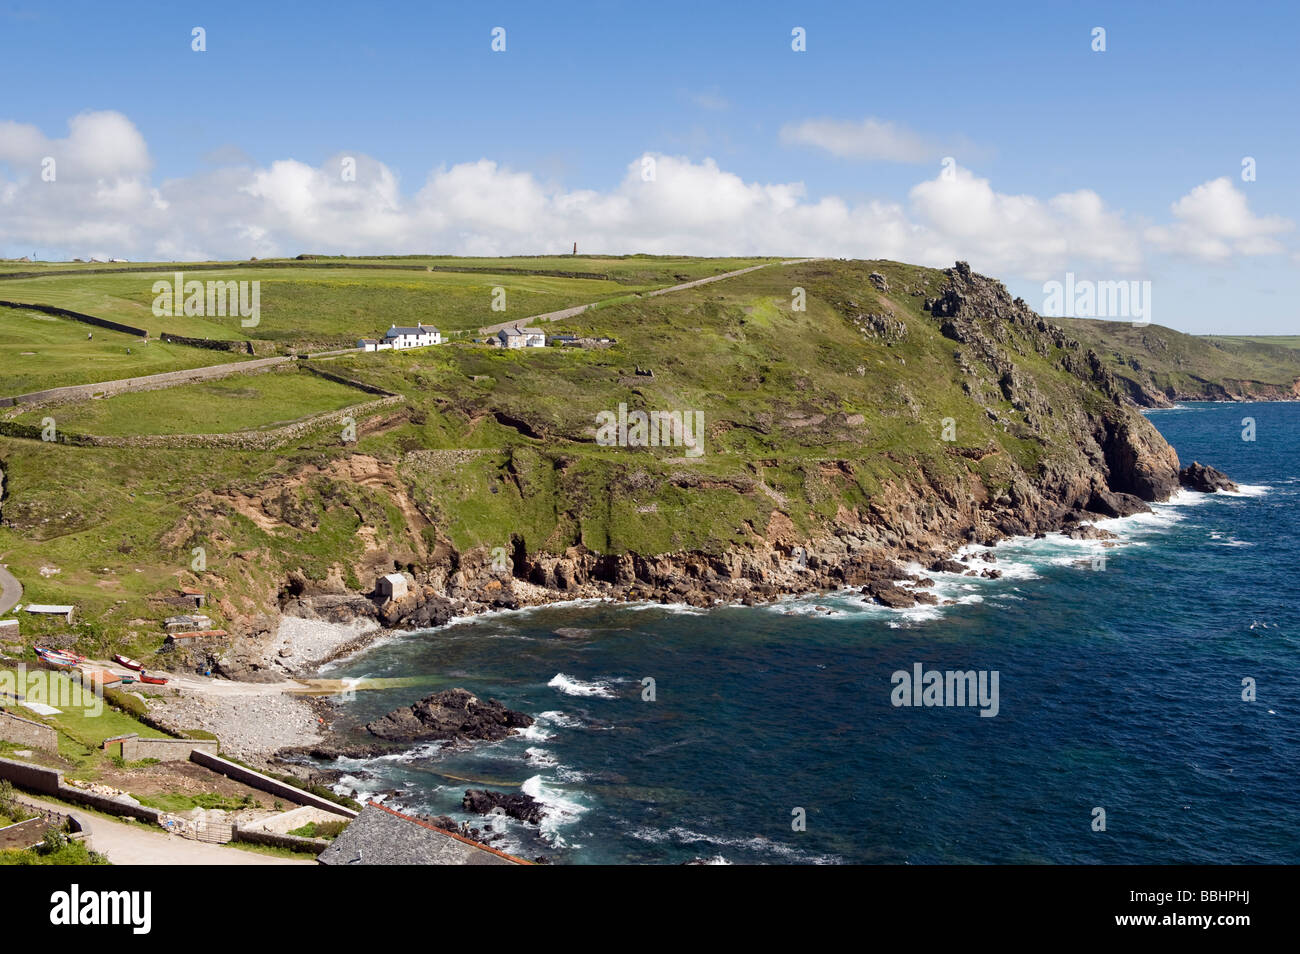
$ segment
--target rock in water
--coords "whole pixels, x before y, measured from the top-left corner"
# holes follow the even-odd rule
[[[500,809],[507,816],[527,823],[538,824],[542,821],[543,811],[542,805],[531,796],[523,793],[506,793],[488,790],[467,790],[463,798],[462,807],[465,811],[480,814],[490,814],[496,809]]]
[[[1239,492],[1238,486],[1224,474],[1213,467],[1195,462],[1179,470],[1179,478],[1181,485],[1191,490],[1200,492],[1211,493],[1221,490],[1232,492]]]
[[[461,687],[434,694],[407,707],[395,710],[383,718],[367,724],[365,729],[372,735],[392,742],[413,742],[435,740],[462,741],[495,741],[505,738],[515,729],[531,726],[534,720],[528,715],[510,710],[496,700],[483,701]]]

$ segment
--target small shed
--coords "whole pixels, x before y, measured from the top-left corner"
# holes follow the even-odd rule
[[[408,594],[408,584],[406,579],[402,574],[392,573],[380,578],[377,587],[379,594],[387,599],[402,599]]]
[[[28,604],[24,609],[29,613],[41,615],[53,615],[64,616],[68,623],[72,623],[75,606],[69,605],[60,605]]]

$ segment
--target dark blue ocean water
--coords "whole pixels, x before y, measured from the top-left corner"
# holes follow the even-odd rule
[[[327,672],[331,676],[420,676],[421,685],[358,692],[347,715],[367,719],[444,687],[462,686],[540,717],[528,736],[453,754],[426,745],[396,757],[342,765],[364,773],[361,790],[403,789],[398,803],[416,811],[457,815],[465,787],[523,788],[549,805],[541,831],[509,822],[505,848],[563,863],[683,861],[905,863],[1236,863],[1300,861],[1300,621],[1295,580],[1300,547],[1300,404],[1195,404],[1150,415],[1186,462],[1213,463],[1243,485],[1244,495],[1182,495],[1150,515],[1103,523],[1123,541],[1113,548],[1055,538],[1005,544],[995,550],[1003,580],[934,575],[938,593],[959,605],[901,612],[863,606],[855,595],[808,598],[773,608],[676,609],[581,605],[496,615],[379,644]],[[890,675],[915,663],[941,670],[997,670],[1000,711],[990,719],[971,707],[894,707]],[[1242,441],[1242,418],[1256,420],[1256,441]],[[655,679],[655,701],[642,701],[644,677]],[[1245,678],[1255,680],[1257,701],[1242,701]],[[1092,830],[1096,808],[1105,810],[1106,831]],[[796,808],[806,815],[806,831],[792,830]]]

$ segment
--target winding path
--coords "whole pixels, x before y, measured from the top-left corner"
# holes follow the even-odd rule
[[[814,258],[806,258],[763,263],[756,265],[641,293],[637,293],[636,297],[648,298],[701,286],[777,265],[792,265],[819,260]],[[480,333],[490,335],[510,327],[527,327],[530,323],[545,321],[550,322],[576,316],[601,303],[594,302],[505,322],[480,328]]]
[[[0,615],[7,613],[18,603],[22,596],[23,590],[20,582],[4,566],[0,566]]]

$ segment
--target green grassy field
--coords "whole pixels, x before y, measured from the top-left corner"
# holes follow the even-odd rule
[[[236,375],[226,378],[157,390],[126,393],[106,398],[26,411],[15,418],[18,422],[38,425],[45,416],[53,416],[59,428],[69,433],[114,436],[137,434],[223,433],[274,427],[312,415],[361,403],[374,398],[365,392],[301,371],[290,369]]]
[[[1295,349],[1300,349],[1300,335],[1279,335],[1257,336],[1227,335],[1206,335],[1200,336],[1211,342],[1221,342],[1244,345],[1256,345],[1271,346]]]
[[[155,337],[163,332],[224,340],[266,339],[289,349],[328,348],[354,345],[357,338],[379,336],[391,325],[413,325],[420,322],[438,327],[445,334],[474,331],[483,326],[624,295],[747,266],[762,260],[653,258],[596,260],[555,257],[487,260],[443,259],[402,260],[399,264],[435,266],[439,271],[314,267],[309,263],[287,268],[245,267],[187,273],[187,281],[260,281],[260,317],[258,326],[245,328],[237,317],[153,316],[153,282],[169,279],[183,264],[119,274],[80,274],[77,266],[50,268],[48,277],[0,280],[0,298],[59,306],[141,327]],[[505,311],[492,310],[496,287],[505,289]],[[443,271],[472,263],[475,271]],[[609,277],[571,277],[571,272]],[[510,271],[492,272],[496,264]],[[84,266],[81,271],[108,266]]]
[[[53,387],[98,382],[240,360],[238,355],[153,341],[144,346],[138,338],[77,322],[21,309],[0,308],[0,395],[8,396]]]

